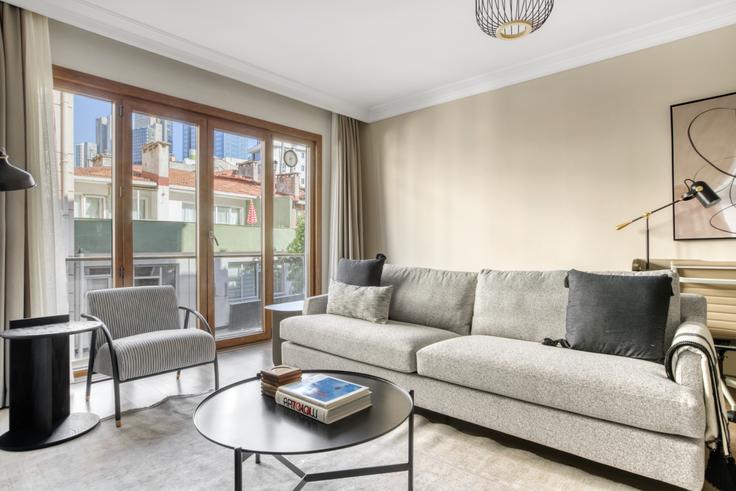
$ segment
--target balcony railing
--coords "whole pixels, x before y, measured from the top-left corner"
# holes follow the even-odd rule
[[[214,254],[215,264],[215,320],[218,339],[241,336],[261,329],[261,311],[262,307],[261,276],[261,253],[218,252]],[[197,286],[196,257],[193,253],[157,253],[135,254],[134,259],[134,285],[143,286],[168,284],[174,286],[180,304],[195,307]],[[111,257],[102,253],[66,258],[69,313],[76,320],[87,310],[86,292],[113,287],[113,282]],[[274,303],[304,299],[306,279],[304,253],[274,253]],[[75,367],[84,367],[89,351],[89,333],[75,336],[73,357]]]

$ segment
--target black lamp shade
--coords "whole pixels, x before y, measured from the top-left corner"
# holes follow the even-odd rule
[[[31,174],[10,164],[8,157],[3,148],[0,148],[0,192],[20,190],[35,187],[36,183]]]
[[[696,181],[691,184],[690,192],[696,197],[703,207],[708,208],[718,203],[721,199],[709,185],[703,181]]]

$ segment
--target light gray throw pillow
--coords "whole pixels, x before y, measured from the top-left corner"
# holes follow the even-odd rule
[[[376,323],[387,323],[389,310],[393,286],[369,287],[350,285],[332,280],[330,283],[328,295],[327,313],[360,319]]]

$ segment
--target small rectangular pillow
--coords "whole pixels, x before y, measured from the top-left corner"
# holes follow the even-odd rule
[[[376,255],[376,259],[364,260],[354,260],[341,258],[338,263],[335,279],[342,283],[359,286],[374,286],[376,287],[381,285],[382,270],[386,259],[385,255],[380,253]]]
[[[330,283],[328,295],[327,313],[365,320],[376,323],[387,323],[389,310],[393,286],[373,287],[366,287],[351,285],[332,280]]]
[[[660,362],[663,358],[663,344],[672,288],[672,279],[665,274],[653,276],[641,276],[594,274],[570,270],[566,280],[569,291],[566,321],[566,341],[570,348],[581,350],[623,356]]]

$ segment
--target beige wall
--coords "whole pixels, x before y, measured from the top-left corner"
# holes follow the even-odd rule
[[[58,22],[50,20],[49,24],[52,50],[52,59],[54,64],[136,86],[304,130],[321,134],[323,139],[323,213],[322,264],[328,264],[329,202],[331,112],[312,106],[203,70]],[[323,285],[327,278],[327,272],[323,270]]]
[[[482,268],[535,269],[539,268],[628,269],[633,258],[644,256],[644,223],[616,232],[614,225],[671,201],[670,104],[736,91],[736,27],[731,27],[491,92],[448,103],[364,126],[362,136],[366,237],[366,255],[385,252],[392,263],[474,271]],[[665,210],[652,218],[652,257],[735,260],[736,240],[673,242],[671,213]]]

